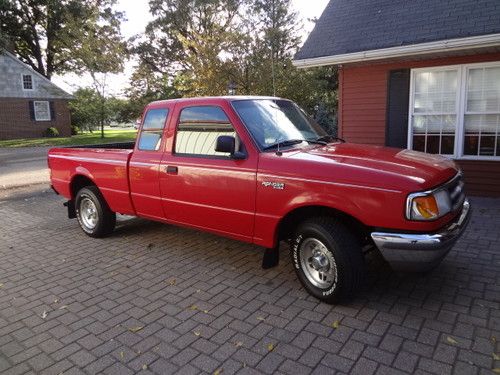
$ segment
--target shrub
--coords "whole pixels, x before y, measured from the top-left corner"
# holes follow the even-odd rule
[[[80,130],[80,128],[78,126],[74,125],[72,125],[71,128],[71,135],[75,135],[79,134]]]
[[[59,132],[57,128],[53,127],[50,127],[45,130],[44,135],[46,137],[57,137],[59,136]]]

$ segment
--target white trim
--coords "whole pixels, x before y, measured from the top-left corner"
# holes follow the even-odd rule
[[[409,56],[425,55],[430,54],[480,48],[496,47],[500,47],[500,33],[494,34],[484,35],[462,38],[450,39],[424,43],[414,44],[403,46],[385,48],[358,52],[320,57],[296,60],[292,61],[293,65],[299,68],[304,68],[343,64],[366,61],[381,60]]]
[[[35,87],[33,76],[31,73],[21,73],[21,86],[24,92],[25,91],[34,91]],[[26,89],[24,86],[24,77],[26,76],[30,76],[31,78],[31,84],[32,88],[30,89]]]
[[[467,98],[467,87],[468,73],[470,69],[479,68],[496,67],[500,67],[500,61],[477,63],[442,66],[436,66],[425,68],[416,68],[411,70],[410,80],[410,84],[408,120],[408,132],[407,143],[408,149],[413,149],[413,128],[412,123],[413,118],[415,74],[421,71],[429,72],[430,71],[436,71],[453,70],[457,71],[457,108],[456,115],[457,117],[455,135],[455,146],[453,155],[442,155],[444,156],[459,160],[499,161],[500,161],[500,156],[472,155],[464,155],[465,118]],[[485,114],[482,112],[479,114]]]

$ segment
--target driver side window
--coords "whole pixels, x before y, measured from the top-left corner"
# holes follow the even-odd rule
[[[210,156],[218,156],[229,157],[229,154],[215,151],[216,141],[219,136],[231,136],[237,138],[235,131],[224,111],[220,107],[214,106],[194,106],[182,109],[178,126],[176,131],[175,146],[175,153],[183,155]]]

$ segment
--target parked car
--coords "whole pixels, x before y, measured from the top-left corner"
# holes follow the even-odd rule
[[[375,247],[395,269],[421,271],[432,269],[443,259],[465,228],[469,217],[469,204],[466,198],[461,173],[454,162],[446,158],[413,151],[346,143],[329,135],[294,103],[285,99],[261,97],[217,97],[181,99],[153,102],[146,107],[136,142],[85,147],[52,148],[47,155],[54,191],[69,199],[66,203],[70,219],[76,217],[82,230],[91,237],[101,237],[110,234],[115,226],[116,212],[203,230],[265,247],[264,268],[277,264],[280,241],[289,241],[291,249],[291,258],[298,277],[307,291],[317,298],[330,303],[337,301],[339,297],[351,295],[361,283],[364,273],[363,248]]]

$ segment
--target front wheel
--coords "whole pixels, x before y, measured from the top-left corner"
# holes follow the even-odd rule
[[[116,221],[116,214],[112,212],[103,197],[98,188],[94,186],[88,186],[78,191],[75,200],[76,215],[80,226],[87,235],[98,238],[103,237],[112,232],[114,229]]]
[[[292,261],[298,277],[304,287],[310,294],[327,303],[334,303],[340,298],[352,295],[362,282],[364,271],[364,261],[360,245],[355,237],[338,219],[326,217],[310,219],[299,225],[292,241]]]

